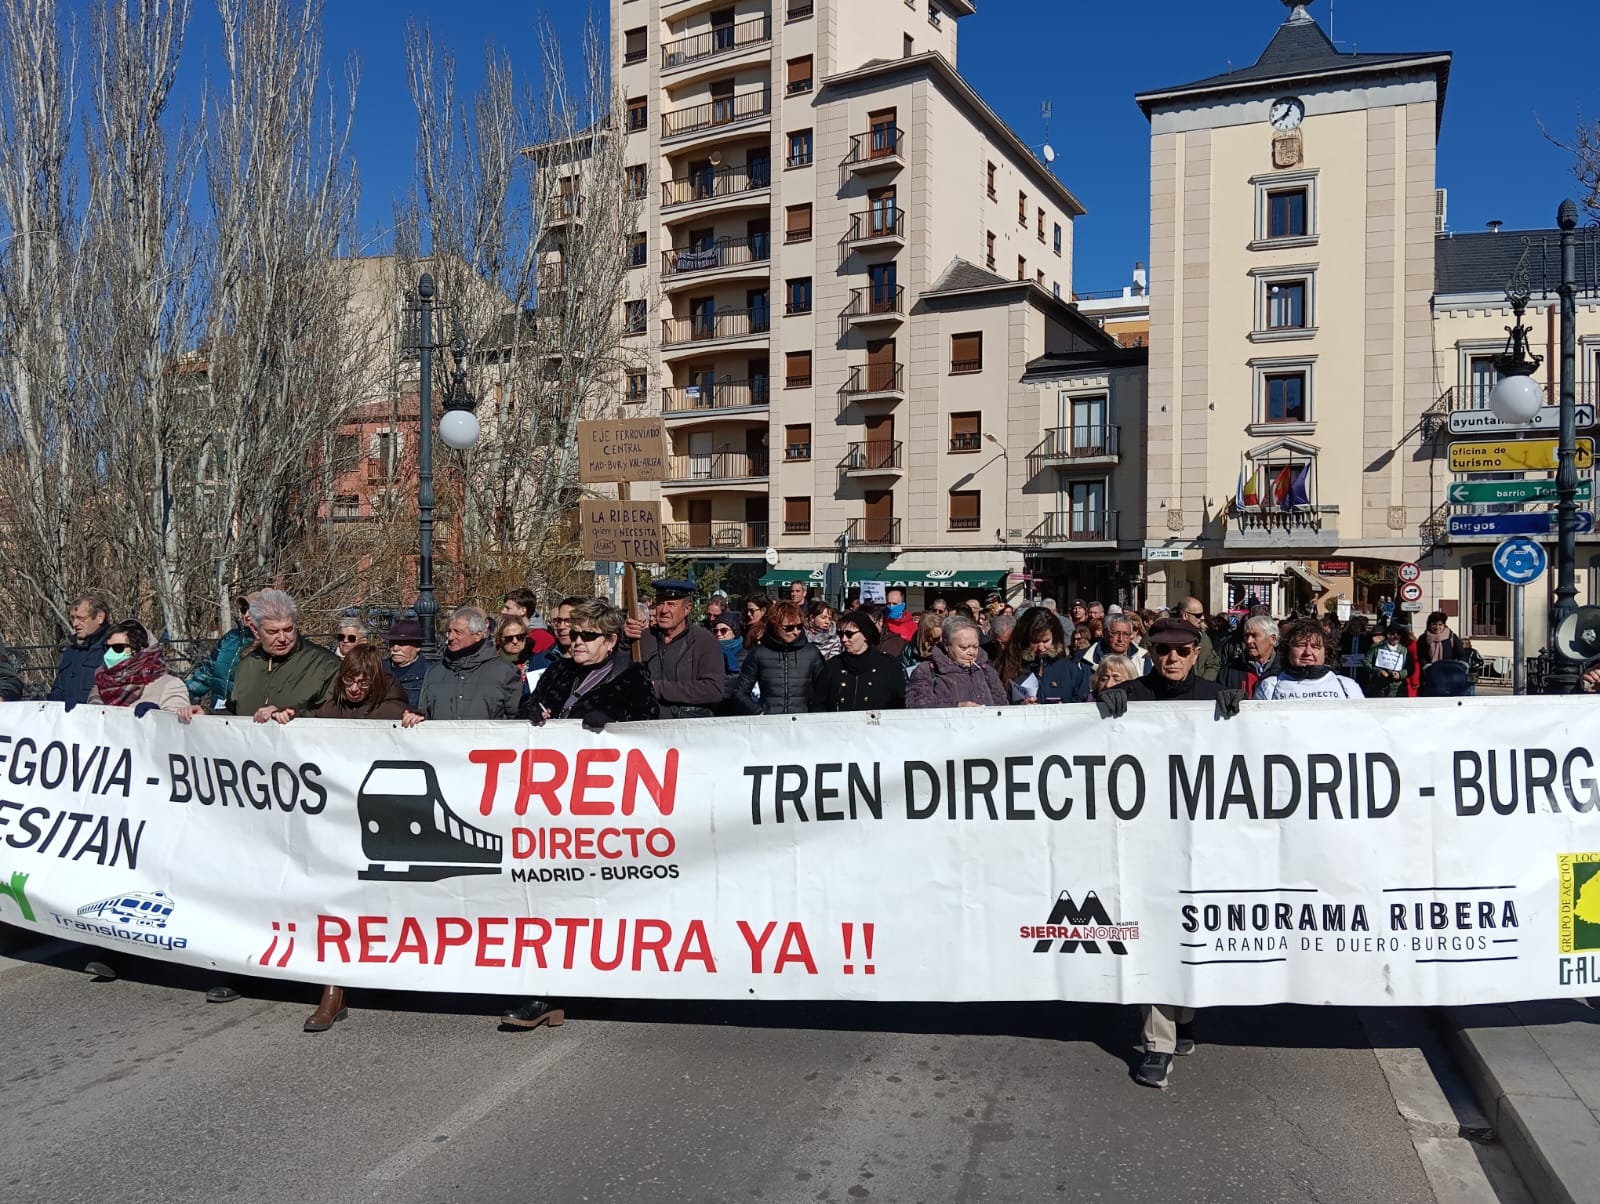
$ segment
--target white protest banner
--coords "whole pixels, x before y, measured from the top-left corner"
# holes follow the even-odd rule
[[[349,986],[517,994],[679,998],[1160,1001],[1188,1004],[1304,1003],[1430,1005],[1592,994],[1600,967],[1600,716],[1592,699],[1251,703],[1232,721],[1199,704],[1135,704],[1124,719],[1102,720],[1091,705],[618,724],[596,735],[572,723],[399,725],[298,719],[284,727],[204,717],[185,727],[163,714],[18,702],[0,706],[0,918],[46,934],[230,972]]]

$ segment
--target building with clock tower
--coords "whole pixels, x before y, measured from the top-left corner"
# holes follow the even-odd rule
[[[1431,343],[1437,221],[1435,154],[1451,60],[1449,52],[1341,53],[1303,4],[1286,2],[1288,15],[1254,65],[1136,96],[1151,125],[1150,277],[1164,284],[1151,290],[1145,545],[1148,602],[1159,606],[1193,592],[1218,610],[1260,601],[1280,615],[1308,601],[1351,595],[1360,610],[1372,605],[1371,585],[1418,555],[1418,531],[1432,514],[1432,449],[1423,439],[1424,414],[1439,396]]]

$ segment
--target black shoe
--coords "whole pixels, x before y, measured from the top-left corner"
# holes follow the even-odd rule
[[[94,960],[87,963],[84,968],[85,972],[93,978],[99,981],[115,981],[119,976],[115,968],[105,961]]]
[[[206,993],[205,1000],[210,1003],[225,1003],[239,999],[239,991],[227,985],[221,985],[209,989]]]
[[[1174,1055],[1168,1053],[1146,1052],[1134,1074],[1135,1081],[1141,1085],[1156,1088],[1165,1088],[1168,1084],[1168,1071]]]
[[[556,1007],[550,1002],[534,998],[517,1007],[507,1010],[500,1019],[502,1025],[520,1028],[535,1028],[542,1025],[557,1027],[564,1024],[564,1010]]]
[[[1195,1052],[1196,1044],[1194,1037],[1194,1022],[1177,1023],[1176,1030],[1175,1055],[1180,1056],[1189,1056]]]

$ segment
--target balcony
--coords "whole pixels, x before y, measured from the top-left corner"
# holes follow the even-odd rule
[[[849,153],[842,164],[851,174],[864,175],[881,172],[886,174],[905,166],[904,147],[904,133],[896,127],[879,127],[863,135],[851,136]]]
[[[764,89],[728,98],[719,99],[666,113],[662,117],[662,138],[685,138],[708,131],[739,125],[771,117],[771,92]]]
[[[763,166],[752,172],[747,165],[740,167],[724,167],[711,172],[667,180],[662,183],[662,205],[664,210],[676,206],[733,198],[743,198],[755,193],[769,191],[771,182],[770,166]]]
[[[1027,463],[1030,476],[1034,476],[1049,468],[1114,464],[1119,461],[1119,426],[1107,424],[1051,428],[1047,430],[1045,439],[1028,453]]]
[[[851,403],[877,399],[900,400],[905,399],[905,366],[897,363],[859,365],[853,368],[839,392],[841,408]]]
[[[711,380],[685,386],[662,388],[662,408],[664,417],[669,421],[698,417],[718,416],[736,411],[766,408],[769,400],[767,379],[753,380]]]
[[[874,287],[851,289],[849,304],[840,313],[841,329],[902,322],[905,317],[905,290],[903,285],[892,289]]]
[[[724,310],[681,317],[663,319],[661,343],[664,348],[689,346],[703,343],[766,336],[770,329],[771,312],[769,308]]]
[[[770,42],[771,38],[770,18],[763,15],[734,25],[718,27],[704,33],[665,43],[661,46],[661,69],[664,73],[683,69],[695,64],[736,54]]]
[[[668,284],[685,282],[684,277],[698,278],[701,274],[755,265],[762,265],[760,274],[765,275],[765,266],[771,259],[771,236],[763,234],[752,238],[723,238],[705,247],[669,249],[662,252],[662,278]]]
[[[846,251],[904,247],[905,241],[905,213],[896,207],[885,207],[857,213],[850,215],[850,226],[840,244]]]
[[[868,517],[850,520],[844,532],[849,545],[892,547],[901,544],[901,519],[897,517]]]
[[[842,477],[897,476],[902,472],[903,442],[886,440],[848,443],[846,454],[837,467]]]
[[[720,552],[753,551],[764,549],[768,544],[769,523],[764,522],[708,521],[704,522],[672,522],[663,524],[665,544],[669,550],[680,552]]]
[[[1315,505],[1313,498],[1313,506],[1291,510],[1271,509],[1240,511],[1230,508],[1223,543],[1224,549],[1306,548],[1329,552],[1341,545],[1336,523],[1340,507]]]
[[[583,197],[576,195],[561,195],[552,198],[541,216],[543,225],[547,228],[583,222]]]
[[[1036,547],[1108,544],[1114,545],[1117,541],[1117,511],[1103,510],[1051,512],[1028,536],[1029,544]]]
[[[953,453],[964,453],[981,451],[983,439],[981,432],[961,432],[950,435],[949,450]]]
[[[719,484],[764,482],[769,473],[768,455],[764,453],[722,451],[683,455],[668,455],[663,485],[669,487],[689,487]]]

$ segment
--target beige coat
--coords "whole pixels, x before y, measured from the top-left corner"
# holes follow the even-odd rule
[[[144,687],[135,705],[146,702],[154,702],[164,711],[176,714],[190,703],[188,691],[181,679],[169,673],[157,678]],[[94,705],[102,705],[97,687],[90,691],[88,703]]]

